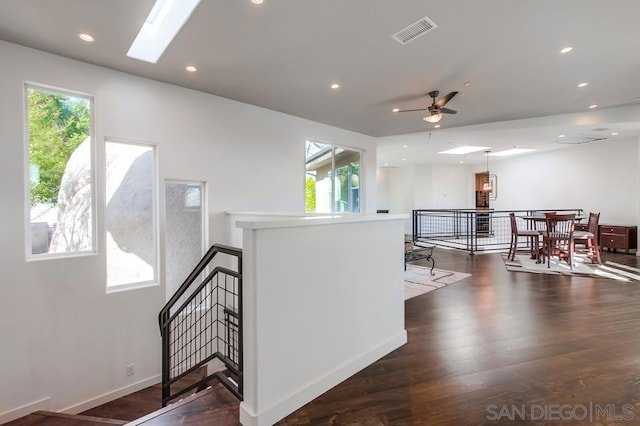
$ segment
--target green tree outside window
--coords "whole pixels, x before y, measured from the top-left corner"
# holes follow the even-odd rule
[[[89,101],[64,95],[29,89],[28,94],[29,152],[30,165],[36,172],[31,181],[31,206],[40,203],[48,203],[57,204],[60,185],[65,168],[71,155],[75,150],[90,134],[90,120]]]

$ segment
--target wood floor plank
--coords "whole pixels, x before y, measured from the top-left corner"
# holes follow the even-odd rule
[[[93,426],[124,425],[128,422],[107,418],[102,418],[90,416],[78,415],[74,415],[62,413],[41,411],[37,411],[20,419],[4,424],[8,426]]]

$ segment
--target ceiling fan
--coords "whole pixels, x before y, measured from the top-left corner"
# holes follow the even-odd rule
[[[396,112],[430,111],[423,119],[424,120],[431,123],[436,123],[440,121],[443,113],[452,114],[456,114],[458,111],[443,107],[459,92],[455,91],[451,92],[437,101],[435,101],[440,91],[432,91],[427,94],[433,99],[432,104],[426,108],[406,110],[400,110]]]

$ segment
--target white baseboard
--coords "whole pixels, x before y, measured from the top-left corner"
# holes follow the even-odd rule
[[[161,375],[156,375],[104,394],[98,396],[77,404],[65,408],[58,411],[68,414],[77,414],[122,397],[159,383],[161,380]]]
[[[47,397],[42,399],[5,412],[0,413],[0,425],[10,421],[26,416],[35,411],[47,411],[51,410],[51,397]]]
[[[405,329],[377,347],[354,358],[307,385],[298,392],[289,396],[272,406],[255,414],[243,401],[240,405],[240,423],[245,426],[270,426],[306,404],[374,362],[401,346],[407,342],[407,334]]]

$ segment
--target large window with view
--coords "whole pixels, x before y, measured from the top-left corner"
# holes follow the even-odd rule
[[[106,184],[105,218],[106,236],[107,284],[108,290],[117,290],[146,285],[157,284],[157,261],[158,257],[157,232],[156,157],[154,145],[115,140],[107,140],[105,144]]]
[[[94,174],[92,126],[92,97],[30,85],[25,86],[27,125],[27,171],[29,216],[27,226],[27,257],[31,259],[91,253],[95,252]]]
[[[360,151],[314,141],[306,141],[305,148],[305,208],[306,212],[339,213],[360,213],[360,163],[361,155]]]

